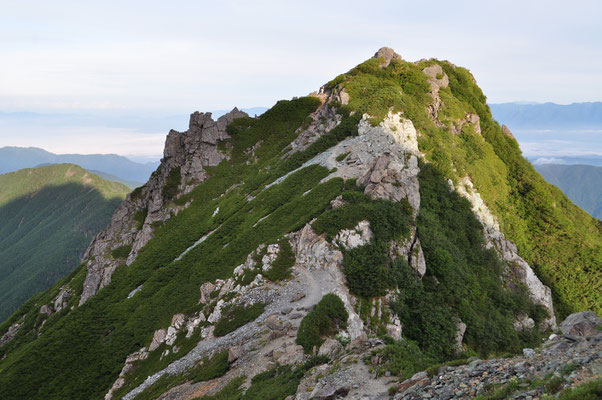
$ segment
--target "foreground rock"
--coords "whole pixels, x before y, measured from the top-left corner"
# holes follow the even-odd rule
[[[544,343],[540,349],[524,349],[522,356],[487,360],[473,359],[465,365],[455,367],[441,366],[433,378],[423,372],[397,385],[398,392],[393,398],[406,400],[423,399],[434,399],[471,398],[486,393],[489,387],[502,387],[512,382],[518,383],[518,390],[507,398],[516,399],[537,399],[546,394],[552,394],[566,388],[574,387],[602,376],[602,331],[585,329],[580,337],[567,334],[563,336],[551,335],[549,340]],[[571,314],[561,325],[569,327],[582,326],[583,321],[600,320],[594,312]],[[553,389],[549,382],[552,378],[558,385]]]

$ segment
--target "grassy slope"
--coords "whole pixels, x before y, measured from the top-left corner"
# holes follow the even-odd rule
[[[466,175],[470,176],[489,208],[498,216],[502,231],[518,246],[520,255],[527,260],[546,284],[552,287],[557,313],[562,317],[573,311],[590,309],[602,313],[602,246],[601,223],[577,207],[559,190],[546,182],[522,156],[516,141],[503,133],[498,123],[493,120],[485,97],[467,70],[443,61],[429,60],[417,64],[393,61],[388,68],[379,68],[379,60],[371,59],[332,81],[330,87],[340,84],[350,95],[350,108],[373,115],[374,123],[379,122],[389,110],[401,111],[413,121],[420,134],[419,146],[426,156],[441,173],[455,181]],[[434,63],[439,63],[450,78],[450,87],[439,91],[445,105],[439,112],[439,119],[446,124],[463,117],[467,111],[479,114],[482,135],[476,134],[470,125],[465,124],[460,134],[455,135],[446,127],[438,128],[427,113],[426,107],[431,102],[428,83],[422,69]]]
[[[168,326],[174,313],[195,311],[198,306],[198,288],[203,282],[226,277],[261,243],[273,243],[285,233],[298,229],[326,208],[331,200],[342,190],[343,182],[339,178],[320,185],[319,182],[329,171],[317,166],[306,168],[288,177],[283,183],[262,191],[262,187],[278,176],[299,166],[304,157],[291,164],[279,162],[284,148],[296,135],[295,130],[319,104],[316,98],[303,98],[289,102],[281,102],[257,120],[243,119],[232,127],[231,161],[211,169],[211,177],[192,192],[175,201],[193,201],[190,206],[157,230],[155,238],[150,241],[130,267],[117,269],[110,285],[85,304],[61,318],[54,318],[45,324],[43,335],[36,340],[31,332],[36,323],[39,306],[48,300],[56,288],[33,299],[0,328],[0,333],[25,313],[23,332],[28,332],[0,350],[8,353],[7,358],[0,362],[0,398],[101,398],[118,375],[126,355],[149,343],[154,330]],[[262,145],[257,151],[258,163],[246,166],[244,149],[262,139]],[[172,262],[181,252],[206,233],[218,227],[215,233],[177,262]],[[144,284],[142,290],[130,300],[126,295],[140,284]],[[73,279],[78,279],[86,272],[83,265]],[[219,206],[221,211],[212,218],[213,211]],[[257,197],[248,201],[249,194]],[[220,197],[230,187],[230,192]]]
[[[129,191],[126,186],[99,178],[77,166],[69,164],[62,164],[32,169],[26,169],[0,176],[0,273],[0,321],[5,319],[37,291],[45,290],[76,267],[91,238],[109,222],[113,212]]]

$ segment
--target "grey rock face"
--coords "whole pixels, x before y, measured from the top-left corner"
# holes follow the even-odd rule
[[[15,323],[9,327],[7,331],[0,339],[0,347],[5,345],[15,338],[15,337],[19,331],[22,325],[22,323]]]
[[[581,336],[589,336],[598,332],[598,328],[602,326],[602,319],[598,315],[591,311],[587,311],[583,312],[580,312],[569,315],[559,326],[560,330],[566,335]]]
[[[465,332],[467,327],[466,324],[461,321],[457,321],[456,326],[456,335],[455,339],[456,343],[456,350],[459,352],[463,351],[463,345],[462,343]]]
[[[395,52],[392,48],[386,47],[382,47],[374,54],[373,58],[384,58],[384,63],[380,65],[382,66],[380,67],[386,67],[390,64],[392,60],[400,60],[402,59],[400,55]]]
[[[444,72],[441,66],[437,64],[434,64],[422,70],[428,76],[428,80],[431,89],[430,94],[433,100],[431,104],[428,107],[428,112],[432,119],[438,126],[443,127],[444,125],[438,118],[438,114],[439,110],[443,104],[439,94],[439,89],[449,87],[449,78]]]
[[[290,146],[291,150],[287,154],[287,156],[295,152],[305,150],[313,143],[320,138],[323,134],[327,133],[338,125],[341,121],[342,117],[336,113],[336,109],[330,104],[333,102],[338,102],[346,105],[349,101],[349,95],[341,89],[336,89],[327,94],[314,95],[323,102],[309,117],[313,120],[306,129],[298,128],[298,136],[291,142]]]
[[[80,301],[80,305],[96,294],[99,290],[109,284],[116,268],[124,264],[129,265],[134,261],[140,250],[153,236],[152,223],[165,221],[182,209],[166,200],[163,195],[163,188],[170,173],[175,168],[180,168],[181,181],[178,190],[182,194],[192,190],[194,186],[204,181],[207,176],[203,167],[218,165],[226,156],[218,151],[218,143],[229,138],[225,127],[236,118],[247,117],[247,114],[234,108],[231,112],[222,116],[215,122],[211,117],[211,113],[193,113],[190,118],[189,130],[181,133],[173,130],[167,135],[163,158],[158,169],[136,195],[130,194],[114,214],[108,227],[97,235],[85,253],[83,261],[87,263],[87,273]],[[131,245],[132,249],[126,260],[114,259],[111,255],[112,250],[123,245]],[[134,218],[135,214],[146,211],[145,220],[140,230]]]
[[[55,312],[59,312],[64,308],[66,307],[71,297],[71,289],[68,287],[61,289],[61,290],[55,299],[53,303],[54,308]]]
[[[343,350],[343,346],[336,340],[331,338],[327,338],[324,342],[319,348],[318,355],[321,355],[329,357],[329,359],[333,359]]]

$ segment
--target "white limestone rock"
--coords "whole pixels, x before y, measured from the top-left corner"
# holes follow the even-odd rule
[[[365,220],[361,220],[353,229],[344,229],[339,232],[334,239],[334,242],[338,244],[346,249],[350,249],[365,245],[369,243],[373,235],[370,226],[369,221]]]

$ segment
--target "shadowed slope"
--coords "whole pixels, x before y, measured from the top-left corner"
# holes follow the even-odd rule
[[[65,164],[34,169],[28,169],[0,176],[0,320],[5,319],[35,292],[46,289],[75,268],[92,237],[108,223],[114,210],[120,203],[129,189],[123,185],[102,179],[74,165]]]

